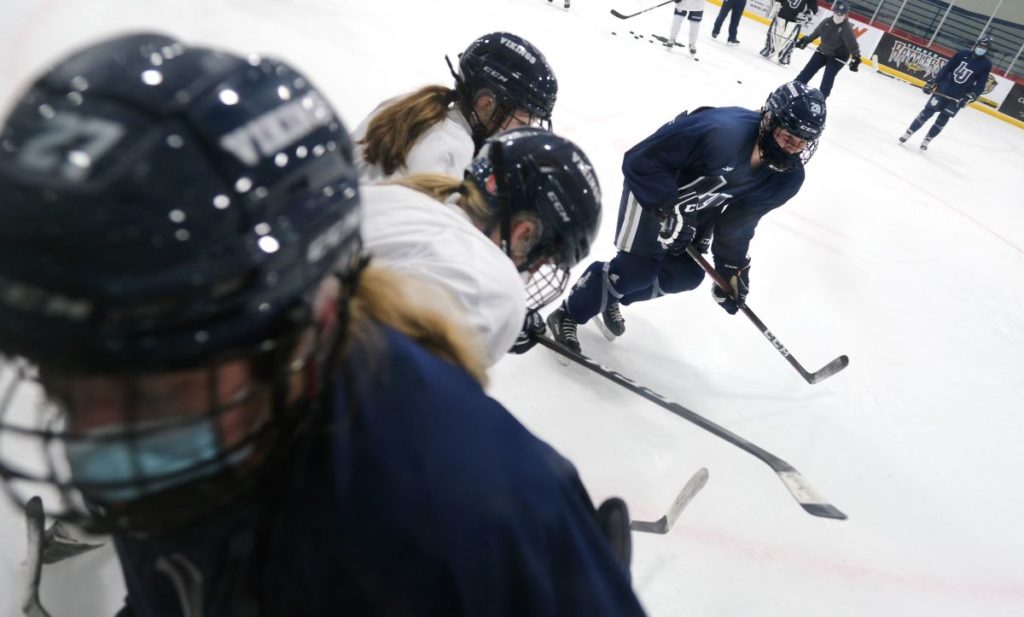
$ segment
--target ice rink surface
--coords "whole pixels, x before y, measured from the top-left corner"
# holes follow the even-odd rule
[[[896,140],[927,100],[920,90],[861,68],[860,73],[840,72],[829,103],[828,125],[801,193],[762,221],[751,247],[751,306],[807,369],[814,370],[841,353],[851,357],[849,369],[818,385],[807,385],[742,316],[730,317],[713,305],[707,283],[696,291],[626,308],[627,333],[610,344],[590,324],[580,331],[584,351],[601,363],[722,425],[792,464],[850,520],[823,520],[805,514],[768,467],[745,452],[577,366],[562,367],[544,348],[503,360],[494,370],[492,392],[523,422],[575,462],[595,500],[619,494],[640,520],[660,517],[688,477],[702,465],[711,470],[708,484],[666,536],[635,534],[633,579],[651,616],[863,617],[868,615],[1017,617],[1024,614],[1024,453],[1024,273],[1024,131],[971,108],[960,113],[923,155],[917,147],[924,130],[903,147]],[[795,76],[812,52],[797,50],[789,68],[759,58],[766,26],[744,19],[736,49],[709,38],[717,7],[707,3],[695,63],[680,47],[670,52],[649,39],[667,33],[672,17],[669,5],[624,22],[609,15],[610,7],[627,14],[656,3],[651,0],[576,1],[569,12],[542,0],[0,0],[0,106],[5,110],[29,77],[74,47],[108,34],[138,29],[162,31],[192,42],[281,56],[306,72],[352,127],[382,99],[429,83],[450,84],[444,54],[454,57],[480,34],[503,29],[526,37],[545,53],[560,80],[554,130],[577,142],[592,158],[605,191],[603,227],[592,257],[610,259],[624,151],[681,111],[704,105],[760,107],[770,90]],[[56,566],[46,573],[42,598],[55,617],[112,615],[123,596],[123,584],[109,548]],[[24,524],[9,503],[0,504],[0,615],[18,615],[24,578]]]

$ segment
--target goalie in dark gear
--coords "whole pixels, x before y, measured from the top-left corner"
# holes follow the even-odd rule
[[[769,14],[770,22],[766,37],[765,47],[760,51],[761,55],[769,60],[775,57],[780,65],[789,65],[793,48],[804,28],[809,25],[817,14],[817,0],[775,0],[772,10]]]

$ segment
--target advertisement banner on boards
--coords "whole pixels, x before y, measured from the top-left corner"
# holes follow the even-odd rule
[[[889,68],[925,81],[934,78],[936,74],[949,59],[934,51],[899,38],[885,31],[881,37],[874,51],[880,64]]]
[[[1015,83],[999,108],[1000,112],[1019,121],[1024,121],[1024,86],[1018,83]]]

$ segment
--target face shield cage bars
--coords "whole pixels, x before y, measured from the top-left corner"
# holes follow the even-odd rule
[[[69,424],[71,409],[45,390],[37,367],[24,359],[0,356],[0,477],[10,498],[22,509],[32,496],[41,496],[48,516],[74,524],[89,532],[138,531],[152,532],[186,522],[214,509],[250,487],[258,474],[248,472],[243,461],[253,452],[266,452],[270,446],[280,446],[284,421],[295,421],[287,411],[286,388],[292,377],[306,369],[313,355],[288,363],[284,351],[294,349],[295,335],[274,343],[267,342],[227,354],[195,367],[207,373],[207,411],[193,415],[180,416],[156,423],[139,423],[129,408],[122,430],[86,435],[72,433]],[[137,439],[163,431],[179,429],[222,417],[263,395],[267,408],[261,409],[244,438],[230,447],[219,446],[215,455],[163,474],[153,475],[144,472],[136,448]],[[118,440],[128,444],[132,462],[132,477],[108,481],[82,481],[74,479],[66,453],[66,444],[89,442],[98,447]],[[227,402],[217,401],[217,368],[228,361],[251,357],[255,374],[249,386]],[[144,496],[124,502],[107,502],[88,495],[92,493],[119,490],[140,491]],[[132,376],[124,376],[121,384],[131,403]],[[191,504],[184,515],[181,506],[184,501]]]

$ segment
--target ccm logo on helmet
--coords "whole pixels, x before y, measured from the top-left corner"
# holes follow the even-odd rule
[[[525,59],[531,64],[536,64],[536,57],[532,54],[522,45],[504,37],[501,37],[500,42],[505,46],[513,50]]]
[[[260,161],[260,155],[266,157],[280,152],[282,148],[291,144],[306,136],[318,127],[325,125],[333,120],[333,115],[325,100],[316,92],[310,92],[302,97],[282,105],[262,115],[242,126],[221,137],[219,142],[222,147],[233,154],[243,163],[249,166],[254,166]]]

